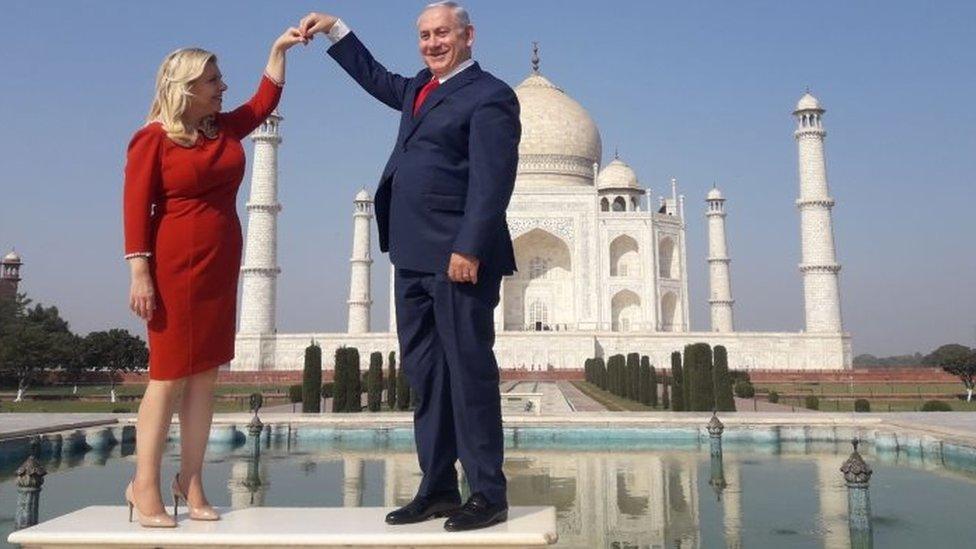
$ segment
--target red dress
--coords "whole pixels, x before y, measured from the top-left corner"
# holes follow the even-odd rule
[[[241,141],[264,121],[277,105],[282,88],[265,76],[261,80],[257,92],[248,102],[231,112],[217,114],[218,135],[213,140],[200,135],[193,147],[184,147],[168,138],[160,123],[151,123],[136,132],[128,148],[124,189],[125,255],[148,253],[157,296],[156,308],[148,325],[150,379],[177,379],[225,364],[234,357],[236,301],[242,246],[241,228],[236,209],[236,196],[245,171],[245,156]]]

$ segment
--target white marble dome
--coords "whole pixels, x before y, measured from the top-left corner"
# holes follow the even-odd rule
[[[5,255],[2,261],[5,263],[20,263],[21,259],[19,255],[14,251],[12,251]]]
[[[519,159],[517,185],[592,185],[594,177],[594,164],[600,165],[602,146],[599,130],[587,111],[578,103],[542,75],[534,72],[514,89],[520,104],[520,116],[522,131],[519,149]]]
[[[618,158],[614,158],[608,165],[601,170],[597,178],[597,187],[601,189],[618,188],[630,188],[635,189],[639,188],[639,184],[636,173],[630,166]]]
[[[366,189],[362,189],[362,190],[358,192],[355,198],[355,202],[372,202],[372,197]]]
[[[796,106],[796,111],[809,110],[823,110],[820,104],[818,99],[808,92],[801,97]]]
[[[707,195],[707,200],[720,200],[724,198],[721,192],[718,188],[713,186],[709,191]]]

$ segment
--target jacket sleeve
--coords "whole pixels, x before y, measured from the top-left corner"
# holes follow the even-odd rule
[[[267,75],[263,75],[259,83],[257,90],[250,100],[231,112],[219,114],[219,123],[232,135],[239,140],[242,140],[253,131],[272,113],[279,103],[283,86],[270,79]]]
[[[411,79],[389,71],[375,59],[354,33],[351,32],[329,48],[328,52],[351,77],[366,91],[377,99],[395,110],[402,111],[407,88]]]
[[[518,161],[518,147],[520,138],[519,105],[514,92],[507,86],[490,96],[476,108],[471,118],[469,144],[469,178],[464,216],[460,230],[454,241],[453,251],[485,259],[490,251],[499,231],[504,229],[506,211],[513,191]]]
[[[151,221],[152,206],[156,202],[161,186],[161,152],[164,136],[161,129],[147,126],[136,133],[129,144],[124,175],[123,200],[124,250],[126,258],[139,255],[150,256],[153,249],[152,220]]]

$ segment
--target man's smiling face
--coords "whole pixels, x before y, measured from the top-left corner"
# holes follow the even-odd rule
[[[462,26],[457,19],[452,8],[448,7],[436,7],[425,10],[418,19],[419,51],[426,65],[435,77],[441,77],[449,73],[457,66],[471,57],[471,49],[474,39],[474,29],[472,25]]]

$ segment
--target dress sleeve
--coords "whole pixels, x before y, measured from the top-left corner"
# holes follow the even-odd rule
[[[124,252],[127,258],[135,256],[150,256],[152,249],[152,207],[158,198],[161,187],[161,154],[164,135],[157,128],[145,127],[134,135],[128,147],[124,176],[123,202]]]
[[[268,75],[263,75],[256,92],[252,98],[244,104],[230,112],[220,114],[218,118],[219,125],[236,138],[241,140],[257,128],[276,108],[280,99],[283,85],[275,82]]]

